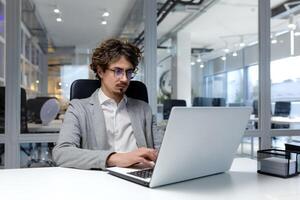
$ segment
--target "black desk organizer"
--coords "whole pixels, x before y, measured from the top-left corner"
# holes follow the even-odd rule
[[[257,172],[261,174],[265,174],[278,177],[286,178],[295,176],[299,174],[298,167],[298,161],[300,157],[300,154],[296,152],[288,151],[290,150],[269,149],[264,149],[266,150],[261,150],[257,151]]]
[[[293,143],[286,143],[285,145],[285,149],[291,152],[293,152],[298,154],[297,160],[298,164],[297,162],[298,165],[297,170],[299,174],[300,172],[300,144],[299,142],[295,143],[291,142]]]

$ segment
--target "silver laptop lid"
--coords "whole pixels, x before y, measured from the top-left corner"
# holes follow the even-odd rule
[[[166,130],[165,134],[152,178],[150,182],[150,187],[155,187],[161,185],[177,182],[227,171],[230,167],[237,149],[245,130],[246,125],[249,119],[252,108],[246,107],[173,107]]]

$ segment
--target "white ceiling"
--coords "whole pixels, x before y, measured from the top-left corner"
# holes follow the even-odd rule
[[[112,37],[117,37],[120,33],[129,14],[136,0],[123,0],[119,1],[115,0],[89,0],[85,1],[81,0],[32,0],[36,6],[42,22],[46,28],[49,36],[53,41],[55,46],[75,46],[78,48],[94,48],[101,40]],[[104,8],[111,13],[107,20],[108,20],[108,25],[101,25],[101,19]],[[62,13],[62,17],[63,21],[60,23],[56,22],[56,15],[53,11],[56,4]]]
[[[86,1],[78,0],[33,0],[50,37],[56,46],[75,46],[78,48],[94,48],[102,39],[118,36],[121,32],[136,1],[137,0],[90,0]],[[191,32],[192,46],[200,48],[211,48],[215,49],[224,48],[227,44],[229,47],[242,40],[246,42],[250,41],[257,37],[258,17],[258,0],[217,0],[215,4],[200,15],[200,16],[181,30]],[[189,15],[191,11],[183,10],[179,11],[171,12],[158,27],[158,37],[163,36],[175,27],[182,20]],[[279,30],[286,26],[288,20],[272,19],[272,30],[278,29]],[[108,19],[108,25],[104,26],[100,23],[101,19],[101,15],[104,9],[107,9],[111,14]],[[58,6],[62,12],[63,23],[56,22],[55,15],[53,11],[54,5]],[[274,7],[286,0],[271,0],[271,6]]]

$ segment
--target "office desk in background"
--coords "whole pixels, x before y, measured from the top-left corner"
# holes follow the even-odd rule
[[[60,130],[62,124],[62,120],[53,120],[47,125],[38,124],[32,123],[28,123],[28,131],[31,133],[58,133]]]
[[[272,116],[271,119],[271,123],[273,123],[285,125],[290,125],[290,129],[296,129],[300,128],[300,117],[286,117],[276,116]],[[258,122],[259,119],[253,115],[250,116],[250,121],[257,122]]]
[[[236,158],[232,166],[230,172],[165,186],[152,189],[144,187],[110,175],[103,171],[87,170],[80,170],[64,168],[44,168],[16,169],[0,170],[0,191],[1,199],[17,200],[42,199],[46,200],[61,199],[79,200],[86,199],[90,200],[109,199],[134,200],[181,200],[185,199],[190,200],[197,200],[201,199],[210,200],[224,199],[229,200],[286,200],[299,199],[300,195],[300,176],[285,179],[258,174],[256,172],[256,161],[245,158]]]

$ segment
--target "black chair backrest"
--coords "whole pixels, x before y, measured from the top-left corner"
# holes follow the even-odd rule
[[[27,117],[26,98],[26,93],[25,89],[21,88],[21,108],[20,125],[21,133],[27,133],[28,131],[27,121]],[[0,87],[0,133],[4,133],[5,119],[5,87]]]
[[[79,99],[86,98],[91,96],[93,92],[101,86],[101,81],[99,80],[85,79],[80,79],[74,81],[71,86],[70,95],[70,100],[75,99]],[[143,83],[139,81],[131,81],[129,86],[126,92],[125,91],[126,96],[144,101],[148,103],[148,96],[147,89],[144,83]]]
[[[163,119],[168,119],[171,111],[172,107],[177,106],[184,106],[182,107],[186,106],[186,101],[181,99],[168,99],[163,101]]]
[[[213,98],[212,101],[212,106],[217,107],[225,106],[226,104],[226,102],[225,98]]]
[[[226,99],[224,98],[217,98],[201,97],[195,97],[193,100],[193,106],[215,106],[213,107],[225,106],[226,104]]]
[[[258,100],[254,100],[252,104],[253,108],[253,110],[252,114],[254,114],[256,118],[257,116],[258,118]]]
[[[45,102],[49,100],[50,99],[57,99],[54,97],[35,97],[37,98],[29,99],[27,101],[27,113],[28,121],[40,124],[42,123],[40,116],[40,113],[41,109]]]
[[[193,100],[193,106],[212,106],[212,99],[207,97],[195,97]]]
[[[287,101],[277,101],[279,102],[275,102],[274,116],[278,116],[287,117],[290,115],[291,107],[291,102]]]

